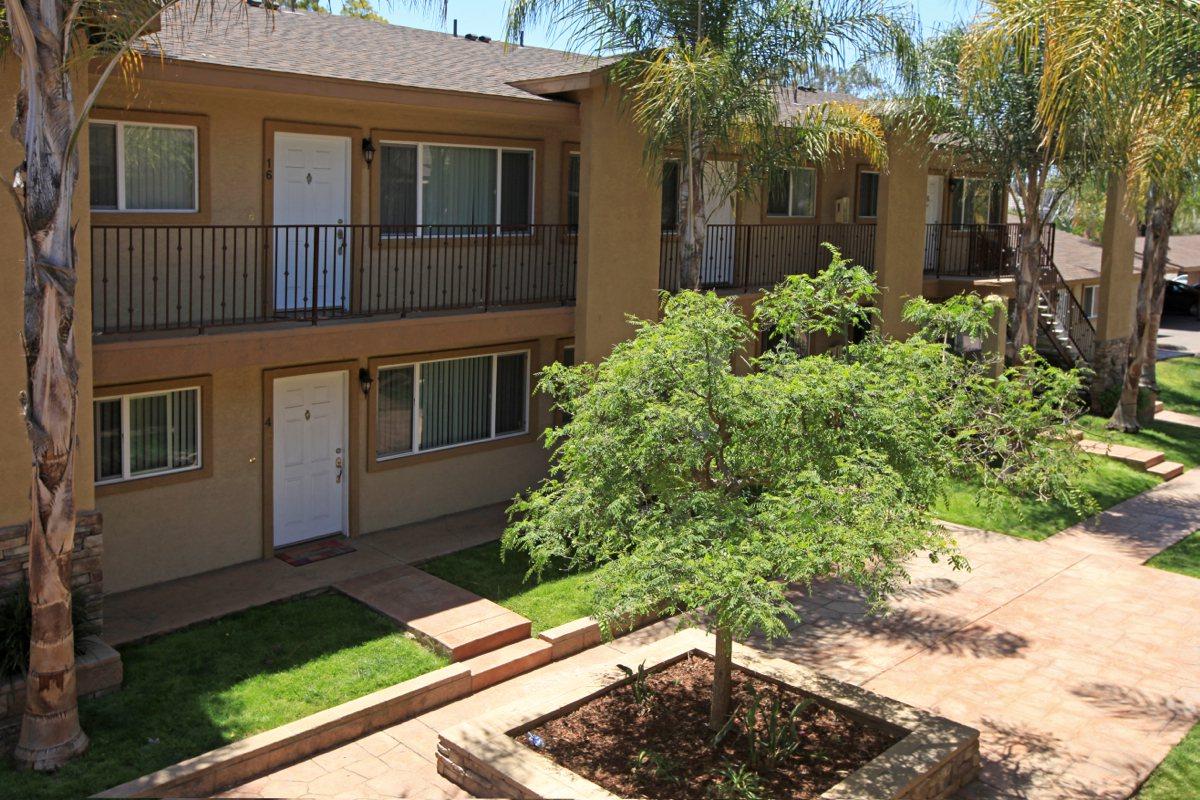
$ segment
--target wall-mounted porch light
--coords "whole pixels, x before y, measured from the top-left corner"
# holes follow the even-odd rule
[[[359,368],[358,377],[360,382],[360,386],[364,396],[368,396],[374,381],[368,368]]]
[[[371,166],[376,150],[376,149],[371,138],[367,137],[362,139],[362,143],[361,145],[363,157],[368,168]]]

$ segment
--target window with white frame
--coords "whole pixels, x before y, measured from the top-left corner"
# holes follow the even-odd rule
[[[197,181],[198,164],[197,129],[190,126],[153,124],[118,121],[114,122],[93,122],[89,124],[89,173],[91,208],[95,210],[173,212],[194,212],[198,210]]]
[[[380,199],[380,223],[385,226],[500,225],[509,228],[519,228],[533,223],[534,150],[525,149],[410,143],[382,142],[381,147]]]
[[[1089,319],[1096,317],[1097,313],[1098,286],[1094,285],[1083,286],[1082,293],[1082,300],[1081,304],[1085,313]]]
[[[525,433],[528,429],[528,351],[511,352],[435,360],[379,368],[376,427],[376,458],[381,461],[413,454]]]
[[[803,167],[787,170],[776,170],[770,175],[768,187],[767,214],[771,216],[782,216],[802,218],[814,218],[816,214],[817,175],[815,168]]]
[[[201,417],[200,412],[201,394],[199,386],[178,389],[105,397],[94,400],[95,480],[98,485],[196,469],[201,466]]]
[[[1002,183],[984,178],[968,178],[954,178],[950,182],[950,204],[951,224],[960,227],[975,225],[996,224],[1005,222],[1005,189]]]

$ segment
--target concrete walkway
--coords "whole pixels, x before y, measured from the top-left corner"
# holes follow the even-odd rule
[[[505,504],[499,504],[351,539],[355,552],[295,568],[275,558],[252,561],[215,571],[105,597],[103,639],[115,647],[264,604],[323,589],[392,566],[415,563],[497,539],[503,530]]]
[[[918,558],[911,566],[912,583],[885,617],[867,616],[861,596],[834,583],[793,597],[804,619],[784,642],[752,642],[771,652],[982,730],[983,774],[962,796],[969,798],[1107,799],[1128,798],[1200,716],[1200,580],[1142,566],[1141,561],[1200,525],[1200,470],[1195,471],[1042,543],[958,527],[955,534],[973,569],[963,573]],[[527,693],[552,691],[576,671],[671,632],[668,624],[660,624],[522,676],[445,707],[230,790],[230,797],[460,797],[462,793],[435,773],[436,733]]]

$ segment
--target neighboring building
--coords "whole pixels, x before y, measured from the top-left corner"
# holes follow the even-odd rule
[[[547,401],[530,393],[536,372],[555,359],[598,359],[629,332],[625,315],[654,316],[659,289],[678,285],[677,168],[647,174],[641,142],[593,59],[327,15],[255,11],[179,35],[180,8],[170,11],[134,85],[111,80],[90,117],[78,203],[80,379],[78,507],[102,512],[104,590],[120,591],[263,557],[288,544],[339,532],[352,536],[506,500],[543,476],[547,457],[537,437],[552,420]],[[815,271],[828,261],[818,243],[829,240],[880,275],[884,328],[900,330],[899,309],[905,297],[978,288],[1006,292],[1015,227],[1003,225],[1003,197],[991,183],[930,168],[922,155],[896,142],[886,175],[859,159],[782,173],[756,198],[711,207],[704,283],[746,297],[790,273]],[[0,524],[19,525],[28,514],[25,431],[14,413],[5,428]],[[0,219],[9,257],[2,312],[13,330],[20,315],[20,247],[14,214]],[[0,379],[14,398],[25,380],[19,344],[10,338]],[[826,96],[796,91],[783,100],[801,106]],[[17,79],[11,64],[4,71],[3,93],[11,98]],[[10,164],[19,152],[7,139],[0,154]]]

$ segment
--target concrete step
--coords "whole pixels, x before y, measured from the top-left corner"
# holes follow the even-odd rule
[[[398,622],[421,640],[450,657],[453,662],[463,661],[529,638],[531,634],[531,621],[493,602],[411,566],[397,565],[335,584],[334,588]]]
[[[527,638],[465,661],[463,665],[471,669],[472,683],[472,692],[476,692],[521,674],[534,670],[551,662],[553,648],[551,643],[540,639]]]
[[[1154,413],[1157,414],[1161,413],[1166,409],[1162,400],[1156,400],[1154,408]]]
[[[1098,455],[1103,455],[1144,470],[1161,463],[1165,460],[1165,456],[1162,452],[1086,439],[1079,440],[1079,447],[1086,452]]]
[[[1181,475],[1184,471],[1184,465],[1178,462],[1168,461],[1163,461],[1146,469],[1147,472],[1161,477],[1164,481],[1171,480]]]

